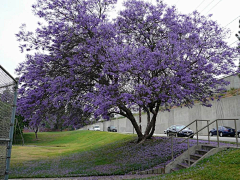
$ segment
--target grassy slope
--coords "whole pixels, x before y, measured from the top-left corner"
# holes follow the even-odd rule
[[[13,146],[10,171],[10,178],[33,177],[57,177],[85,175],[97,175],[100,171],[104,173],[104,169],[101,169],[102,166],[110,164],[111,167],[118,156],[118,154],[122,152],[117,152],[120,146],[124,146],[125,142],[130,142],[134,140],[136,136],[116,133],[91,131],[70,131],[66,132],[54,132],[38,133],[39,138],[36,142],[34,133],[28,133],[24,134],[25,146],[15,145]],[[110,173],[115,174],[123,173],[124,170],[118,171],[119,168],[106,167],[106,174]],[[97,171],[95,171],[95,167],[101,168]],[[109,153],[110,157],[107,157]]]
[[[18,164],[21,160],[22,162],[26,161],[42,159],[54,158],[58,156],[62,156],[67,155],[74,153],[92,150],[103,146],[109,143],[122,140],[128,140],[133,138],[132,136],[115,133],[111,133],[109,137],[109,133],[105,132],[89,131],[68,131],[64,132],[44,132],[38,134],[38,140],[35,139],[34,133],[28,133],[24,134],[25,146],[13,146],[12,156],[11,163],[13,165]]]
[[[191,180],[208,180],[212,179],[225,180],[240,180],[240,149],[230,149],[217,153],[217,154],[205,159],[200,162],[194,167],[193,167],[169,174],[165,175],[161,175],[156,177],[148,178],[143,178],[144,180],[148,179],[149,180],[159,179],[176,180],[184,180],[182,179]]]
[[[13,148],[10,173],[10,178],[35,177],[57,177],[74,176],[97,175],[105,175],[124,174],[133,171],[147,169],[166,162],[171,158],[171,154],[169,150],[169,141],[163,138],[156,138],[147,141],[143,144],[137,145],[132,141],[136,139],[136,135],[129,135],[107,132],[81,131],[73,131],[69,132],[57,132],[39,133],[39,141],[34,140],[34,133],[29,133],[25,135],[26,146],[14,146]],[[185,150],[186,146],[176,147],[175,156]],[[168,141],[167,145],[165,141]]]
[[[70,176],[89,175],[122,174],[140,169],[148,169],[166,160],[167,159],[160,159],[159,153],[164,154],[163,157],[167,157],[169,152],[169,148],[164,140],[160,138],[147,142],[140,146],[137,146],[131,142],[135,137],[131,135],[126,135],[115,133],[87,131],[71,131],[67,132],[57,132],[39,133],[39,140],[36,141],[33,133],[28,133],[23,136],[25,136],[26,146],[14,146],[12,153],[10,178],[33,177],[59,177]],[[240,179],[240,149],[235,150],[230,150],[218,153],[218,154],[202,161],[198,166],[171,174],[158,176],[153,179],[217,179],[228,180]],[[178,150],[183,147],[180,146],[175,148]]]

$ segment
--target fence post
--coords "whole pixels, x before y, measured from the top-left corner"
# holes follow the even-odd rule
[[[218,120],[216,120],[216,126],[217,132],[217,136],[218,148],[219,146],[219,138],[218,125]]]
[[[189,138],[187,138],[188,148],[188,165],[190,168],[190,159],[189,146]]]
[[[196,120],[196,126],[197,138],[197,146],[198,144],[198,123],[197,125],[198,120]]]
[[[14,129],[15,118],[16,108],[17,96],[18,82],[16,82],[14,89],[14,96],[13,105],[11,119],[10,130],[9,135],[10,141],[8,143],[7,159],[6,162],[6,169],[5,180],[8,180],[9,172],[10,165],[10,161],[12,146],[13,137]]]
[[[208,144],[210,144],[210,140],[209,131],[209,121],[207,121],[207,126],[208,124],[207,129],[208,127],[208,133],[207,131],[208,135]]]
[[[172,156],[172,160],[174,160],[173,153],[173,136],[171,136],[171,150]]]
[[[235,127],[235,131],[236,141],[236,145],[238,148],[238,140],[237,129],[236,120],[234,120]]]

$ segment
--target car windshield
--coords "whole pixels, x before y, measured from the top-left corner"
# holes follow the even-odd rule
[[[230,127],[224,126],[225,129],[233,129]]]
[[[176,126],[176,130],[179,131],[185,127],[186,126],[181,125],[183,126]]]
[[[99,128],[99,126],[94,126],[94,128]]]

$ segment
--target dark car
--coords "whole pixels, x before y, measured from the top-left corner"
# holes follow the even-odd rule
[[[235,129],[231,128],[232,127],[223,126],[219,126],[218,128],[219,136],[221,137],[225,136],[229,136],[234,137],[235,135]],[[217,129],[213,128],[213,129],[209,131],[209,134],[210,136],[217,135]]]
[[[109,132],[117,132],[117,131],[116,127],[112,126],[109,126],[108,129]]]
[[[164,129],[164,134],[167,134],[167,132],[169,129],[168,127],[165,131]]]
[[[184,128],[187,126],[181,125],[172,125],[167,131],[167,136],[171,136],[182,137],[188,137],[193,138],[193,136],[194,132],[189,128]]]

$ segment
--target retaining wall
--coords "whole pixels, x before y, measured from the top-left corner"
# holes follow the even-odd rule
[[[234,119],[240,119],[240,94],[232,97],[224,98],[218,101],[216,100],[212,102],[212,107],[207,107],[197,104],[191,108],[184,107],[180,108],[174,108],[169,112],[167,111],[163,112],[159,112],[156,122],[156,127],[155,134],[162,134],[164,130],[171,126],[171,125],[178,124],[186,125],[197,119],[209,120],[212,121],[216,119],[227,119],[225,118]],[[126,118],[117,119],[109,121],[97,122],[100,127],[102,131],[107,131],[107,127],[111,125],[115,126],[119,132],[124,133],[133,133],[133,127],[130,121]],[[219,121],[219,126],[223,125],[233,127],[234,129],[234,121]],[[142,129],[145,130],[147,123],[147,118],[146,114],[142,114]],[[198,130],[204,126],[208,124],[205,122],[198,122]],[[81,128],[86,130],[92,128],[92,124]],[[195,123],[189,127],[193,130],[196,131],[196,125]],[[199,134],[207,135],[207,128]],[[240,129],[240,120],[237,120],[237,129]],[[215,124],[210,126],[210,129],[217,126]],[[138,121],[138,115],[135,115],[135,117]]]
[[[171,109],[170,113],[166,111],[164,112],[159,112],[156,123],[156,127],[155,134],[162,134],[164,130],[171,126],[171,125],[178,124],[186,125],[197,119],[210,120],[212,121],[216,119],[224,119],[228,118],[230,119],[234,118],[236,119],[240,119],[240,94],[232,97],[224,98],[218,101],[216,100],[212,102],[212,107],[205,107],[198,104],[195,105],[191,108],[184,107]],[[119,132],[124,133],[134,133],[133,127],[130,121],[126,118],[122,118],[114,120],[95,123],[99,125],[102,131],[107,131],[107,127],[111,125],[115,126]],[[235,76],[230,76],[223,78],[231,83],[226,87],[228,90],[232,88],[240,88],[240,79],[237,75]],[[220,121],[219,126],[223,125],[233,127],[234,129],[234,121]],[[142,128],[144,131],[147,125],[147,121],[146,114],[142,114]],[[198,122],[198,129],[208,124],[205,122]],[[189,127],[195,131],[196,131],[196,125],[195,123]],[[199,134],[203,135],[207,134],[207,128]],[[237,120],[237,129],[240,129],[240,120]],[[92,124],[83,128],[84,129],[88,129],[92,127]],[[215,124],[210,126],[210,129],[217,126]],[[135,115],[136,119],[138,120],[138,115]]]

